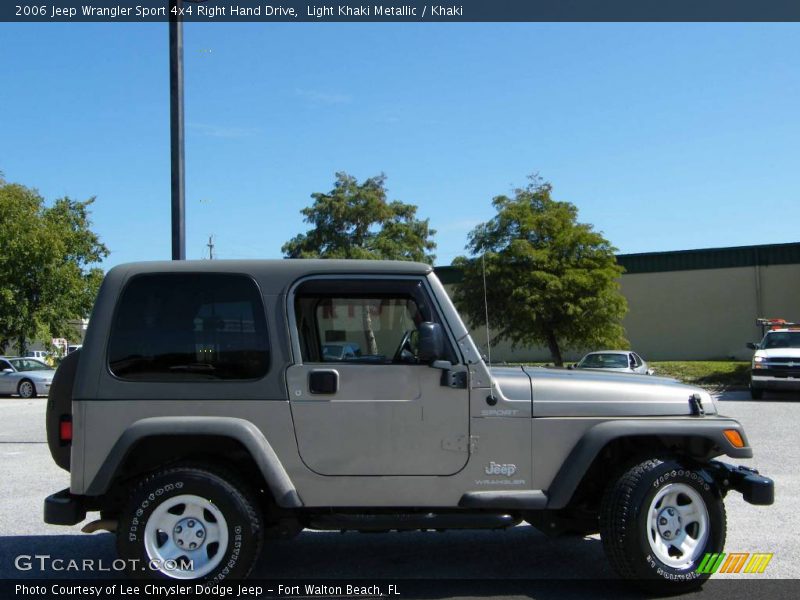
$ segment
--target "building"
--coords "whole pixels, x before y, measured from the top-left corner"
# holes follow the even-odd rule
[[[748,360],[752,354],[744,344],[760,339],[761,331],[756,325],[757,317],[773,317],[800,322],[800,243],[779,244],[618,255],[617,259],[626,271],[620,280],[621,291],[628,301],[629,309],[624,324],[631,347],[649,360],[702,360],[731,359]],[[546,361],[551,358],[545,348],[513,348],[502,342],[492,349],[492,359],[498,361]],[[448,290],[460,281],[460,273],[455,267],[436,267],[436,271]],[[477,344],[485,346],[485,328],[477,327],[473,333]],[[577,358],[582,351],[566,352],[570,360]]]

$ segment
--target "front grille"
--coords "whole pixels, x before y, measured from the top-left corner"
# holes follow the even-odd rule
[[[770,357],[765,362],[766,367],[771,370],[780,372],[795,371],[800,372],[800,357]]]
[[[765,360],[770,363],[795,363],[796,365],[800,365],[800,357],[769,357]]]

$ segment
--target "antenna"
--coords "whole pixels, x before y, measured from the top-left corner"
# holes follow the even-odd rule
[[[209,260],[213,260],[214,258],[214,248],[213,235],[209,235],[208,242],[206,245],[208,247],[209,253],[209,257],[208,255]]]
[[[483,290],[484,294],[485,321],[487,341],[487,359],[488,367],[491,368],[491,353],[490,336],[489,321],[488,300],[486,279],[485,256],[485,250],[481,257],[482,263]]]

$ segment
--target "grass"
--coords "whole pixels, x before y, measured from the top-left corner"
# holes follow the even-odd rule
[[[683,382],[710,388],[721,388],[726,389],[747,387],[749,383],[750,362],[741,361],[660,361],[649,363],[656,375],[673,377]]]

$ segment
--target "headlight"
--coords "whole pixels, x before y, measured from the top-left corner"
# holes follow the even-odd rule
[[[760,363],[758,362],[763,362],[765,359],[765,357],[761,356],[756,356],[753,358],[753,362]]]

